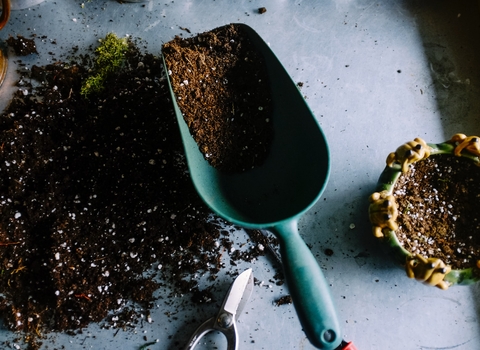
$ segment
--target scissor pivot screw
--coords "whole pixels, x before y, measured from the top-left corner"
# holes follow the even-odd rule
[[[221,313],[218,317],[217,322],[222,328],[228,328],[232,325],[233,321],[232,315],[229,314],[224,312],[225,313]]]

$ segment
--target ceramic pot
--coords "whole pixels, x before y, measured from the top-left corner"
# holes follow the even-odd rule
[[[0,31],[6,25],[9,19],[10,15],[11,8],[11,4],[10,0],[1,0],[2,7],[2,11],[0,17]]]
[[[396,234],[399,227],[397,221],[399,215],[398,208],[393,190],[402,173],[406,173],[409,169],[410,165],[427,158],[432,155],[453,155],[466,158],[480,166],[480,138],[475,136],[468,137],[463,134],[456,134],[448,141],[438,144],[427,144],[424,140],[417,138],[400,146],[396,151],[389,154],[387,158],[387,164],[378,181],[376,191],[370,196],[369,217],[373,230],[374,235],[385,243],[395,257],[405,268],[408,277],[413,278],[427,285],[445,289],[452,285],[466,285],[474,283],[480,280],[480,259],[476,266],[460,270],[453,269],[440,259],[433,256],[426,257],[420,254],[412,253],[401,244]]]

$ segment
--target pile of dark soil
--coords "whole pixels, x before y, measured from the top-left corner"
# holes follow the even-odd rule
[[[271,95],[265,63],[263,57],[254,47],[241,26],[231,24],[186,39],[179,37],[163,45],[163,51],[169,72],[171,84],[177,98],[177,102],[191,133],[204,156],[211,165],[224,172],[240,172],[251,169],[262,164],[267,157],[273,136],[272,105]]]
[[[430,257],[439,258],[454,269],[459,269],[476,266],[477,262],[480,258],[480,217],[478,209],[480,205],[480,167],[476,166],[471,160],[454,156],[440,155],[433,155],[426,159],[415,163],[408,172],[400,177],[394,188],[394,195],[399,206],[398,229],[395,233],[403,246],[412,253]]]
[[[18,83],[19,89],[7,110],[0,117],[0,150],[2,157],[0,164],[0,315],[11,330],[23,331],[32,348],[39,345],[31,339],[49,331],[76,330],[105,318],[109,311],[118,309],[132,301],[149,308],[154,300],[153,293],[159,286],[159,275],[177,292],[199,294],[195,273],[205,273],[213,278],[224,265],[221,258],[233,243],[198,196],[189,177],[177,124],[173,113],[159,57],[140,52],[134,43],[130,41],[124,68],[108,77],[105,91],[86,99],[80,95],[81,84],[93,63],[88,55],[70,61],[26,70]],[[133,322],[133,312],[124,306],[121,319]]]

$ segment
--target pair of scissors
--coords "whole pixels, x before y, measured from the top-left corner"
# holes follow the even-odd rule
[[[212,331],[219,331],[227,338],[228,350],[237,350],[238,346],[238,334],[236,321],[248,300],[253,290],[253,275],[251,267],[240,274],[233,282],[227,294],[217,315],[209,319],[199,326],[191,337],[185,350],[192,350],[199,342],[203,336]]]

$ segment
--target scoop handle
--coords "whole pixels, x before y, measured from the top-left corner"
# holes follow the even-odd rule
[[[340,327],[332,297],[325,278],[316,260],[308,247],[298,233],[298,220],[291,220],[274,227],[272,230],[279,240],[281,256],[286,280],[291,297],[301,324],[308,339],[315,347],[322,349],[335,349],[340,345],[342,338]]]

